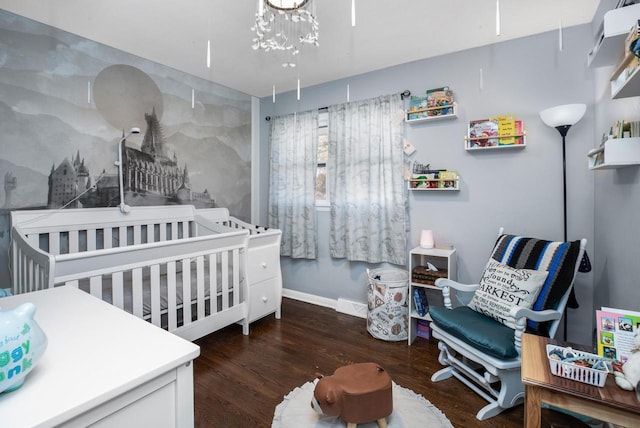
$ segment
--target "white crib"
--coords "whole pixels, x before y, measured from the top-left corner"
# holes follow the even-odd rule
[[[225,208],[198,210],[189,205],[134,207],[127,213],[122,213],[118,208],[12,211],[12,251],[11,255],[13,292],[17,294],[66,284],[77,287],[122,309],[189,340],[193,340],[236,322],[242,323],[244,335],[249,333],[249,323],[270,313],[280,317],[281,288],[282,284],[279,261],[280,232],[247,224],[231,217]]]

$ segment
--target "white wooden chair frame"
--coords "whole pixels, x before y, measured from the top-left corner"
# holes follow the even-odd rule
[[[514,344],[519,356],[511,359],[501,359],[484,353],[440,328],[435,323],[431,323],[432,335],[439,340],[438,347],[440,349],[439,362],[446,366],[432,375],[431,380],[437,382],[454,376],[483,398],[489,403],[476,414],[477,420],[484,420],[493,417],[506,409],[522,403],[524,399],[524,386],[521,380],[521,338],[526,329],[527,319],[538,322],[552,321],[549,336],[553,338],[557,330],[572,288],[573,283],[562,297],[556,310],[536,311],[518,306],[511,308],[510,315],[515,321]],[[479,284],[462,284],[446,278],[440,278],[434,284],[442,289],[444,304],[447,309],[452,309],[451,289],[464,292],[474,292]],[[582,239],[574,273],[574,279],[586,246],[586,239]],[[500,382],[499,388],[495,383]]]

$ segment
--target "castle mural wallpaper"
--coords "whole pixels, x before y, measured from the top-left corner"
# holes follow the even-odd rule
[[[122,138],[122,165],[125,200],[128,205],[192,204],[198,207],[227,207],[234,216],[249,221],[251,192],[251,96],[22,17],[0,10],[0,181],[0,289],[9,286],[8,253],[10,238],[9,211],[13,209],[37,209],[115,206],[120,204],[118,170],[119,144]],[[128,135],[132,128],[139,128],[140,132]]]

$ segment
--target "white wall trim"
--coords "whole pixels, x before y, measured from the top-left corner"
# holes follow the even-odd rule
[[[282,292],[282,296],[296,300],[329,308],[345,314],[362,318],[367,318],[367,305],[359,302],[355,302],[340,298],[336,300],[294,290],[283,288]]]

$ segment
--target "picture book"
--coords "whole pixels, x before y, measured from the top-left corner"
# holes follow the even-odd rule
[[[431,116],[437,116],[451,114],[453,113],[453,93],[448,86],[443,87],[426,90],[427,99],[428,115]]]
[[[491,147],[498,146],[499,142],[499,135],[498,122],[490,119],[481,119],[479,120],[473,120],[469,122],[469,143],[470,147]]]
[[[598,355],[618,361],[625,362],[629,357],[631,350],[634,346],[634,335],[640,331],[640,312],[603,307],[602,309],[596,311],[597,331],[597,349]]]
[[[411,96],[408,114],[408,120],[413,120],[422,118],[427,116],[427,110],[426,110],[428,106],[427,97]]]
[[[457,171],[448,170],[440,172],[439,176],[441,181],[438,182],[440,188],[456,188],[458,183],[457,178],[458,180],[458,175]]]
[[[490,120],[497,122],[498,126],[498,135],[502,137],[499,138],[499,145],[513,145],[516,141],[515,137],[516,131],[515,118],[511,115],[503,115],[501,116],[494,117]]]

